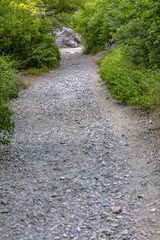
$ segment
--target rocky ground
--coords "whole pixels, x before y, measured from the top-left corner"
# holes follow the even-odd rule
[[[160,240],[160,183],[159,179],[160,161],[160,144],[159,131],[154,131],[154,124],[145,116],[139,116],[136,109],[132,107],[123,106],[113,99],[106,99],[106,86],[98,81],[97,67],[94,63],[97,56],[86,56],[81,54],[81,48],[74,49],[62,49],[62,64],[59,68],[43,76],[37,78],[28,89],[21,92],[18,98],[11,103],[15,114],[14,118],[16,125],[16,130],[10,147],[1,147],[0,182],[0,240],[61,240],[65,239],[82,240]]]

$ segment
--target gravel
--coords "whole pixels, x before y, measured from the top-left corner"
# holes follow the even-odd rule
[[[14,118],[16,126],[15,132],[10,147],[1,146],[0,157],[2,159],[0,167],[0,232],[1,240],[61,240],[65,239],[82,240],[159,240],[160,229],[159,180],[159,167],[160,149],[159,132],[152,131],[152,122],[145,116],[139,116],[136,108],[120,105],[115,99],[105,99],[106,89],[104,84],[99,82],[98,69],[94,63],[97,56],[83,55],[81,47],[74,49],[62,49],[62,63],[60,67],[43,76],[37,78],[28,89],[21,92],[18,98],[12,101],[12,107],[15,113]]]

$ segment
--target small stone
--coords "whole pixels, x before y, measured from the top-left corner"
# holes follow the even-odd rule
[[[69,193],[73,191],[71,189],[67,189],[66,192]]]
[[[95,236],[91,236],[90,239],[93,240],[97,239],[97,237]]]
[[[117,199],[121,199],[123,196],[124,195],[121,195],[117,196]]]
[[[0,210],[0,214],[7,213],[9,213],[9,210],[5,208],[1,209]]]
[[[64,239],[65,238],[68,238],[68,235],[67,234],[63,234]]]
[[[95,232],[99,233],[103,233],[103,230],[105,229],[100,229]]]
[[[81,232],[81,229],[78,225],[77,230],[79,232]]]
[[[57,200],[58,201],[63,201],[63,198],[62,197],[58,197]]]
[[[52,194],[53,199],[54,197],[58,197],[59,196],[58,193],[54,192]]]
[[[141,234],[145,236],[147,236],[147,233],[143,231],[141,231]]]
[[[0,203],[3,205],[7,205],[8,204],[6,199],[2,199]]]
[[[58,178],[61,180],[65,180],[65,178],[66,177],[62,176]]]
[[[123,231],[120,233],[123,235],[128,235],[128,233],[129,233],[127,229]]]
[[[109,215],[108,212],[102,212],[101,214],[101,218],[105,218]]]
[[[143,199],[143,195],[138,195],[139,200],[140,199]]]
[[[100,234],[102,233],[108,236],[112,235],[111,234],[111,231],[109,229],[105,229],[104,228],[100,229],[96,232]]]
[[[156,223],[156,219],[150,218],[150,222],[152,223]]]
[[[85,227],[88,229],[92,229],[92,226],[88,225]]]
[[[103,202],[102,205],[104,207],[109,207],[110,206],[108,202]]]
[[[17,225],[13,225],[12,224],[11,229],[18,229],[19,226]]]
[[[113,214],[120,214],[122,212],[122,208],[119,206],[117,207],[112,207],[111,209]]]
[[[156,212],[157,209],[155,208],[153,208],[149,211],[152,213]]]
[[[117,228],[121,225],[114,223],[113,223],[110,225],[114,228]]]

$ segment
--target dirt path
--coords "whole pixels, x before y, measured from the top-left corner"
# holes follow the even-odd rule
[[[106,88],[103,83],[98,82],[99,77],[97,73],[98,67],[94,64],[96,56],[83,56],[80,49],[62,49],[62,63],[60,68],[44,76],[40,77],[26,90],[20,93],[20,97],[12,102],[12,106],[15,112],[16,131],[10,147],[1,149],[1,158],[5,160],[1,163],[0,176],[1,185],[0,190],[0,235],[2,240],[61,240],[65,239],[86,240],[160,240],[160,205],[159,201],[160,193],[159,173],[160,147],[159,133],[152,131],[153,127],[150,121],[144,117],[138,117],[137,111],[130,107],[122,106],[114,99],[106,99]]]

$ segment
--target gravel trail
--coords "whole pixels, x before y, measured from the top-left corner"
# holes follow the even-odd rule
[[[7,240],[128,240],[160,240],[160,185],[159,177],[160,143],[159,132],[154,132],[153,124],[145,117],[139,117],[136,110],[132,107],[123,106],[113,99],[106,99],[106,88],[103,83],[98,82],[99,77],[97,73],[98,68],[94,63],[97,56],[84,56],[80,47],[75,49],[62,49],[62,63],[60,67],[46,75],[37,78],[28,89],[21,92],[18,98],[12,101],[12,107],[15,113],[14,117],[16,128],[10,147],[1,147],[0,157],[4,160],[0,165],[0,240]]]

